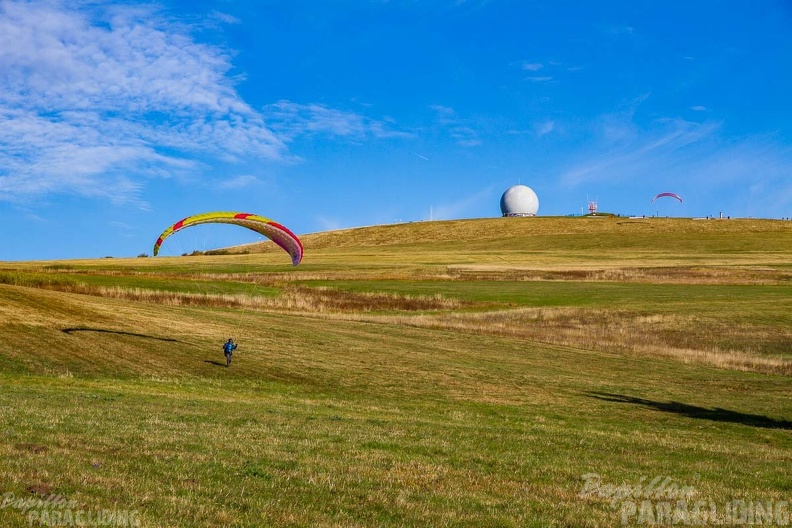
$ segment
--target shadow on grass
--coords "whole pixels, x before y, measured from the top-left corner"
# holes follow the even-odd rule
[[[792,430],[792,421],[784,420],[778,420],[765,416],[738,412],[720,408],[711,409],[677,402],[659,402],[646,399],[623,395],[607,393],[593,392],[590,396],[605,401],[617,403],[625,403],[647,407],[664,412],[672,413],[698,419],[741,424],[756,427],[775,429]]]
[[[204,364],[205,363],[211,364],[217,366],[226,367],[226,363],[214,360],[204,360]]]
[[[72,328],[65,328],[61,330],[68,335],[77,332],[95,332],[138,337],[176,343],[184,343],[176,339],[159,337],[145,334],[123,331],[97,328],[79,327],[74,327]]]

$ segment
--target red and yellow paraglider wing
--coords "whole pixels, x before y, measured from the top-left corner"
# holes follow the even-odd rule
[[[256,215],[244,213],[236,213],[231,223],[244,226],[261,234],[270,239],[283,249],[291,256],[293,266],[298,265],[302,259],[303,251],[302,243],[296,235],[284,226],[269,219]]]
[[[298,237],[284,226],[264,217],[250,213],[230,212],[219,211],[199,214],[185,218],[168,227],[159,237],[154,245],[153,254],[157,255],[165,239],[179,230],[196,225],[208,223],[224,223],[243,226],[269,238],[290,255],[294,266],[301,262],[303,254],[303,246]]]

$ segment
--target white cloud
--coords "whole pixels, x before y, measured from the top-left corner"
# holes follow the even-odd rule
[[[455,118],[456,114],[453,108],[442,105],[436,104],[434,105],[430,105],[430,109],[434,110],[437,114],[439,118],[444,119],[450,119]]]
[[[442,131],[447,134],[461,146],[468,148],[482,145],[478,132],[456,113],[454,109],[450,107],[442,105],[433,105],[429,107],[437,113],[437,123]]]
[[[685,189],[687,194],[706,196],[711,203],[715,195],[738,214],[750,214],[763,217],[788,215],[792,202],[792,149],[770,136],[745,137],[728,140],[722,136],[720,122],[695,123],[679,119],[659,119],[646,126],[638,126],[629,116],[621,115],[621,126],[617,127],[619,116],[607,116],[602,119],[590,144],[574,161],[561,171],[561,184],[568,188],[610,185],[640,187],[649,182]],[[615,135],[605,130],[618,127],[621,132]]]
[[[529,77],[525,77],[525,80],[539,83],[552,81],[554,78],[551,76],[527,76]]]
[[[442,204],[432,206],[431,213],[433,220],[441,220],[456,219],[464,217],[472,212],[481,208],[483,204],[492,202],[493,187],[491,186],[469,195],[461,197],[454,201]]]
[[[286,148],[282,141],[266,127],[263,119],[238,96],[228,75],[231,58],[220,48],[194,42],[183,25],[168,20],[151,9],[115,7],[102,11],[91,10],[87,4],[78,9],[67,9],[65,3],[49,2],[5,1],[0,3],[0,128],[0,199],[19,199],[42,194],[64,192],[111,199],[117,202],[137,202],[143,185],[140,177],[169,175],[175,171],[196,166],[195,158],[208,154],[231,161],[249,155],[275,160],[282,159]]]
[[[663,165],[680,162],[687,157],[685,148],[703,141],[712,136],[718,127],[717,123],[698,124],[676,119],[665,119],[654,122],[651,129],[641,130],[631,122],[622,122],[614,116],[605,116],[599,126],[600,136],[594,139],[586,159],[567,169],[562,176],[563,183],[570,186],[575,186],[591,182],[612,182],[637,178],[646,178],[648,174],[661,170]]]
[[[555,128],[555,123],[552,121],[544,121],[535,125],[535,129],[536,135],[540,137],[548,134],[552,132]]]
[[[238,24],[242,21],[232,15],[215,10],[212,13],[212,19],[216,20],[225,24]]]
[[[460,146],[468,148],[480,146],[483,142],[479,139],[477,131],[470,127],[460,124],[450,126],[449,131],[450,135]]]
[[[708,109],[704,106],[698,105],[694,106],[691,106],[690,109],[694,111],[705,111]]]
[[[525,71],[536,71],[540,70],[543,66],[541,63],[523,63],[522,68]]]
[[[336,218],[327,217],[323,216],[317,216],[315,219],[316,223],[320,226],[320,231],[333,231],[347,228],[348,226],[340,220]]]
[[[277,161],[293,160],[286,144],[297,135],[321,133],[358,139],[405,136],[389,123],[319,105],[304,105],[283,101],[260,112],[250,107],[236,92],[230,53],[218,46],[197,42],[189,31],[239,21],[216,11],[192,25],[168,18],[153,7],[110,6],[101,9],[90,3],[75,4],[55,1],[0,0],[0,200],[24,201],[49,193],[67,193],[145,206],[141,198],[147,177],[170,177],[188,170],[196,172],[213,163],[234,163],[251,159]],[[249,185],[249,180],[233,180],[225,185]]]
[[[0,200],[25,201],[40,195],[66,193],[146,206],[142,199],[146,178],[172,176],[188,170],[197,174],[214,162],[234,163],[249,160],[291,161],[298,159],[288,153],[287,143],[300,134],[324,134],[356,139],[406,136],[390,123],[320,105],[301,105],[283,100],[260,111],[254,110],[238,95],[234,84],[241,79],[230,75],[232,55],[221,47],[197,42],[189,31],[210,29],[220,23],[239,23],[235,18],[214,10],[202,20],[172,20],[150,7],[112,6],[101,8],[90,2],[0,0]],[[225,188],[238,188],[253,184],[252,175],[224,182]]]
[[[224,179],[215,186],[219,189],[224,190],[238,189],[250,187],[260,182],[259,179],[252,175],[240,175],[235,177]]]
[[[373,120],[357,113],[342,111],[318,104],[300,104],[283,100],[264,108],[264,112],[268,125],[287,141],[302,135],[322,133],[337,136],[352,138],[360,138],[371,137],[380,138],[409,136],[409,134],[396,130],[392,130],[386,122]]]
[[[604,33],[611,35],[627,35],[631,36],[636,34],[636,28],[632,26],[612,26],[605,29]]]
[[[28,222],[34,222],[46,224],[49,223],[47,220],[40,216],[33,213],[27,212],[26,211],[23,215],[24,219]]]

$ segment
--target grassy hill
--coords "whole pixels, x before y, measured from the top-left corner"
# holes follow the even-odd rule
[[[271,243],[229,248],[221,254],[181,257],[0,263],[0,459],[0,526],[25,526],[79,511],[137,521],[144,526],[597,526],[665,523],[666,505],[681,499],[706,503],[708,523],[734,520],[740,508],[777,507],[792,496],[788,469],[792,460],[792,221],[539,217],[402,224],[306,235],[304,263],[294,269]],[[241,343],[231,368],[225,368],[220,346],[230,336]],[[659,478],[666,488],[649,490],[646,484]]]

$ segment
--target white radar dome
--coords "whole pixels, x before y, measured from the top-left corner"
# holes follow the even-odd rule
[[[524,185],[515,185],[504,192],[500,201],[500,206],[503,216],[536,216],[539,206],[539,200],[537,195],[531,188]]]

